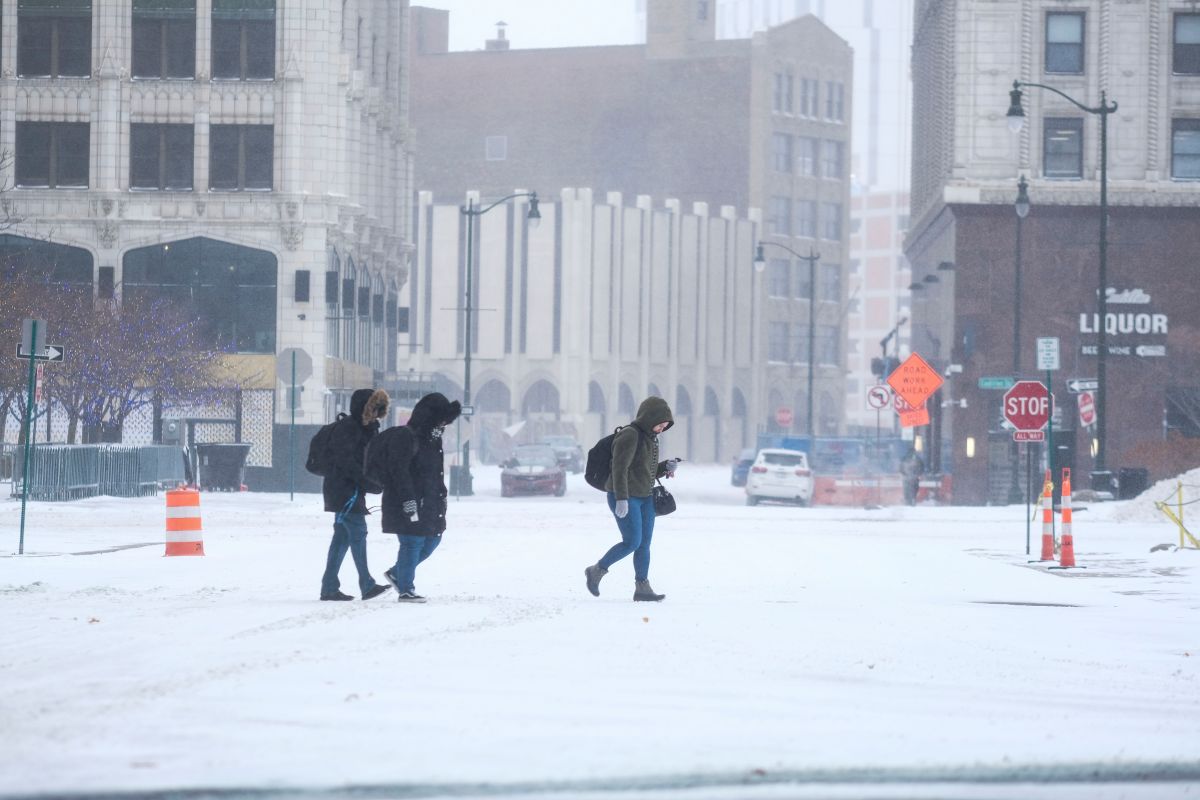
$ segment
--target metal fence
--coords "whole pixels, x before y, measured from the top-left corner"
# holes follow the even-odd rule
[[[156,495],[160,487],[173,486],[186,481],[183,448],[176,446],[152,445],[141,446],[33,444],[30,455],[30,477],[28,499],[47,501],[73,500],[102,495],[121,497],[136,497]],[[21,496],[24,455],[24,446],[6,445],[0,449],[0,481],[8,481],[13,498]]]

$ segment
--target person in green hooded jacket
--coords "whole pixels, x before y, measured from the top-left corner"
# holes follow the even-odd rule
[[[614,563],[632,554],[635,574],[634,601],[661,601],[665,595],[655,593],[649,583],[650,550],[655,519],[652,491],[656,478],[673,477],[682,458],[659,461],[658,436],[673,425],[672,413],[665,399],[652,396],[642,402],[633,423],[620,429],[613,440],[611,472],[605,486],[608,504],[616,520],[622,540],[609,549],[597,563],[585,569],[586,587],[593,596],[599,596],[599,583]]]

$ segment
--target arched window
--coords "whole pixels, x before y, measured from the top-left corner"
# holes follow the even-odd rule
[[[499,380],[490,380],[481,387],[475,394],[474,403],[477,413],[507,413],[511,407],[511,394],[509,388]]]
[[[720,404],[716,392],[710,387],[706,387],[705,394],[704,416],[720,416]]]
[[[272,253],[201,237],[130,250],[123,259],[123,303],[136,303],[164,297],[171,298],[203,321],[210,338],[209,344],[216,349],[244,353],[275,353],[277,305],[277,259]]]
[[[747,417],[747,410],[746,401],[744,395],[740,389],[734,387],[732,397],[732,414],[736,417]]]
[[[535,383],[526,391],[523,403],[522,414],[526,416],[536,413],[548,413],[557,415],[559,411],[559,392],[553,385],[543,379]]]
[[[591,381],[589,386],[588,413],[606,413],[606,403],[603,391],[599,384],[595,381]]]
[[[628,384],[622,383],[619,388],[618,411],[619,414],[628,415],[632,416],[635,409],[634,397]]]
[[[677,395],[675,407],[673,410],[676,417],[689,416],[693,414],[692,405],[689,392],[682,385],[678,385],[676,393]]]
[[[63,245],[4,233],[0,238],[0,281],[17,278],[34,279],[65,288],[73,292],[90,295],[93,281],[93,258],[90,252],[81,248]]]
[[[664,396],[659,388],[655,383],[651,382],[648,386],[648,396],[664,397]]]

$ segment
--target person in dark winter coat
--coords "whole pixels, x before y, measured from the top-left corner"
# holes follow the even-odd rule
[[[339,572],[347,551],[351,553],[358,575],[359,586],[363,600],[375,597],[387,590],[387,586],[376,583],[368,569],[366,543],[367,530],[365,492],[379,493],[380,487],[368,480],[364,468],[364,456],[368,444],[378,433],[380,420],[388,413],[389,397],[383,389],[359,389],[352,394],[349,414],[336,423],[329,441],[331,472],[323,478],[324,511],[334,513],[334,529],[327,556],[326,568],[322,578],[320,600],[351,601],[351,596],[340,592]]]
[[[416,593],[414,583],[417,566],[429,557],[438,546],[446,528],[447,490],[444,478],[442,438],[444,428],[459,417],[462,405],[457,401],[450,401],[441,393],[431,393],[418,400],[407,424],[387,429],[372,443],[368,455],[368,472],[382,487],[382,531],[398,535],[399,546],[396,564],[383,574],[397,591],[399,602],[425,602],[425,598]]]
[[[608,504],[614,515],[622,540],[607,551],[596,564],[585,569],[586,587],[591,594],[599,597],[599,583],[614,563],[633,553],[635,585],[634,601],[661,601],[665,595],[655,593],[648,582],[650,550],[655,518],[652,490],[656,479],[664,476],[673,477],[682,459],[658,460],[658,436],[673,425],[673,416],[667,402],[661,398],[651,396],[641,403],[634,421],[620,430],[613,440],[611,473],[606,485]]]

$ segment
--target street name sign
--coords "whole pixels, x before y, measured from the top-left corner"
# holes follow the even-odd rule
[[[1006,390],[1012,387],[1016,382],[1014,378],[1006,376],[986,376],[978,378],[978,388],[985,390]]]

